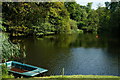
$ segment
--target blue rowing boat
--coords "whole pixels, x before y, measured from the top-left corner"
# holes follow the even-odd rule
[[[26,76],[36,76],[36,75],[44,73],[48,71],[47,69],[40,68],[35,66],[27,65],[29,64],[25,64],[18,62],[14,61],[10,61],[3,64],[7,64],[6,65],[9,71],[10,72],[21,75]]]

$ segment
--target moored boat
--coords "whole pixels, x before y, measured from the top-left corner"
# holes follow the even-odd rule
[[[49,70],[45,69],[34,66],[22,63],[14,61],[9,61],[2,64],[5,64],[7,67],[9,72],[21,75],[26,76],[36,76],[36,75],[44,73],[48,71]]]

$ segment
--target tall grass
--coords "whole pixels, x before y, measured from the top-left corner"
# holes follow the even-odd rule
[[[14,78],[14,76],[10,74],[10,76],[8,72],[7,66],[3,64],[4,65],[0,65],[0,66],[2,70],[2,78]]]

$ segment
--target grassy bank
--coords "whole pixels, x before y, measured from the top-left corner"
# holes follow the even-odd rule
[[[120,77],[116,76],[109,76],[95,75],[67,75],[69,76],[65,75],[65,76],[60,75],[58,76],[52,76],[40,77],[26,78],[12,79],[3,79],[6,80],[120,80]]]
[[[96,75],[67,75],[61,76],[63,75],[59,75],[57,76],[53,76],[41,77],[33,77],[36,78],[120,78],[120,77],[116,76],[108,76]]]

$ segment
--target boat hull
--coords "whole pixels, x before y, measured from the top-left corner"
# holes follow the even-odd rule
[[[34,76],[45,73],[49,70],[41,68],[34,66],[30,65],[21,63],[20,62],[12,61],[8,61],[10,62],[2,63],[6,65],[9,71],[9,72],[20,75],[27,76]]]

